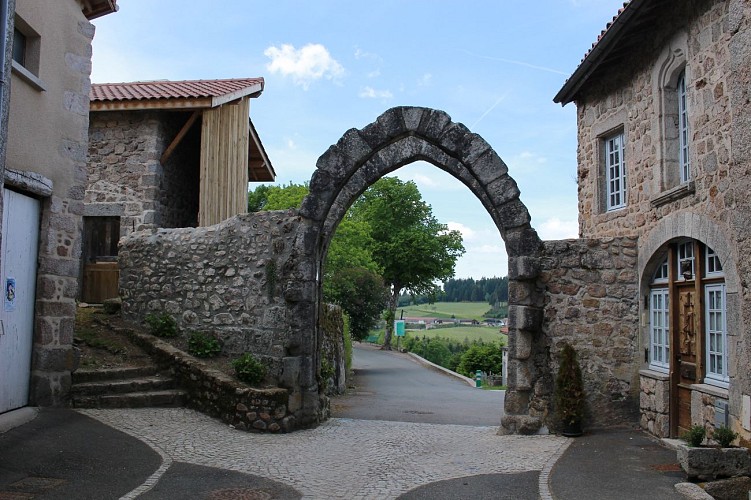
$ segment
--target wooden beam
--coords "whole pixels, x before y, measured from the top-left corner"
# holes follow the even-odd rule
[[[136,99],[120,100],[90,101],[90,111],[94,112],[107,111],[125,111],[148,110],[185,110],[206,109],[212,107],[212,98],[162,98],[160,99]]]
[[[201,111],[194,111],[169,145],[165,150],[160,158],[160,162],[163,166],[195,122],[198,117],[201,113]]]

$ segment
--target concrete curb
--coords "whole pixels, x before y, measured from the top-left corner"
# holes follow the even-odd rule
[[[0,415],[0,434],[4,433],[16,427],[20,426],[29,422],[37,416],[39,409],[35,407],[25,407],[16,410],[10,411]]]
[[[431,362],[420,356],[410,352],[406,353],[418,362],[425,365],[435,368],[445,373],[461,380],[465,382],[472,387],[476,387],[475,380],[472,379],[450,370],[446,368]]]

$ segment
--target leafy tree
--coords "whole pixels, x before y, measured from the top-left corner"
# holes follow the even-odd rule
[[[294,184],[290,182],[287,186],[275,186],[269,191],[266,204],[263,210],[283,210],[300,207],[304,198],[309,192],[309,188],[307,183],[302,185],[298,184]]]
[[[248,193],[248,213],[257,212],[263,210],[267,202],[269,192],[274,186],[263,184],[259,185]]]
[[[387,291],[380,276],[367,269],[359,268],[347,268],[340,270],[330,278],[333,301],[341,306],[350,318],[349,323],[351,337],[356,340],[362,340],[367,337],[370,330],[383,310],[387,299]]]
[[[399,296],[404,289],[417,294],[428,294],[437,292],[436,281],[443,281],[453,276],[456,260],[465,252],[459,231],[450,231],[433,216],[431,207],[423,201],[415,182],[405,182],[393,177],[384,177],[371,186],[353,206],[355,216],[365,218],[370,225],[373,242],[372,253],[373,259],[381,268],[384,281],[390,288],[388,307],[385,316],[387,322],[383,349],[389,349],[393,332],[393,322]]]
[[[469,377],[473,377],[477,369],[485,373],[501,373],[502,365],[502,354],[501,345],[494,342],[492,343],[474,343],[462,356],[456,371]]]

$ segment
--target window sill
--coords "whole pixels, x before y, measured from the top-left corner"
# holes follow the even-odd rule
[[[639,371],[639,375],[648,378],[661,381],[669,381],[669,373],[661,372],[654,370],[656,369],[643,369]]]
[[[16,61],[14,59],[12,62],[12,73],[17,75],[21,79],[38,91],[43,92],[47,90],[46,86],[42,80]]]
[[[656,208],[694,193],[695,191],[695,185],[693,181],[688,182],[680,185],[663,192],[649,201],[652,208]]]
[[[728,389],[723,388],[705,383],[695,384],[691,385],[691,389],[702,393],[725,399],[729,399],[729,393]]]

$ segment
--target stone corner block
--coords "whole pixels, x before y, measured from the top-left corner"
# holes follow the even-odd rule
[[[518,256],[514,257],[510,257],[508,264],[508,276],[509,280],[531,280],[537,278],[541,271],[541,266],[540,259],[536,257],[526,256]]]
[[[520,305],[509,305],[508,309],[509,323],[509,329],[524,330],[533,332],[537,332],[541,330],[543,318],[543,310],[536,307]]]

